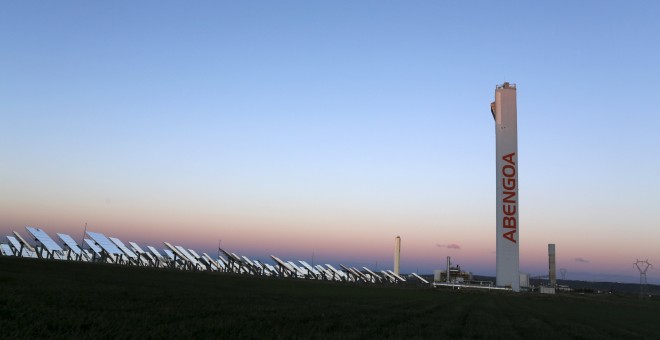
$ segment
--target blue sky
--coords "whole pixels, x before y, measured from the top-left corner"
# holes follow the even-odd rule
[[[634,279],[632,264],[637,257],[660,263],[660,213],[656,204],[660,185],[659,80],[660,5],[653,1],[508,2],[374,1],[282,2],[64,1],[17,1],[4,3],[0,11],[0,231],[23,230],[23,225],[37,225],[50,232],[77,232],[85,222],[104,233],[156,245],[165,238],[212,250],[219,239],[239,253],[301,257],[312,252],[340,262],[390,263],[394,236],[403,236],[402,270],[432,271],[449,254],[476,272],[494,273],[495,167],[493,122],[489,110],[496,85],[508,80],[518,85],[521,245],[521,271],[544,272],[547,243],[557,243],[558,266],[588,275],[621,275]],[[435,246],[450,243],[462,246],[453,250]],[[660,270],[649,274],[658,283]]]

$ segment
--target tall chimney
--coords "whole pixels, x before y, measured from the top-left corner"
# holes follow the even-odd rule
[[[556,286],[556,273],[555,252],[555,244],[548,244],[549,267],[549,276],[550,286],[553,286],[552,287]]]
[[[401,243],[401,239],[398,235],[395,239],[394,260],[394,270],[395,274],[399,275],[400,273],[400,257]]]
[[[450,273],[451,263],[450,256],[447,256],[446,273],[446,282],[449,283],[451,282],[450,277]]]

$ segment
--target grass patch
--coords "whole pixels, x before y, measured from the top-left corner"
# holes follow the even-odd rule
[[[635,296],[562,294],[547,296],[531,293],[518,293],[363,285],[240,276],[214,273],[199,273],[109,265],[0,257],[0,328],[3,338],[104,338],[132,337],[169,338],[173,337],[216,338],[491,338],[660,338],[660,300],[640,300]]]

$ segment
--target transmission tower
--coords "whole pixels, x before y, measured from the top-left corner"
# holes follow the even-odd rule
[[[648,296],[648,290],[646,273],[649,267],[653,267],[652,266],[648,261],[648,259],[644,261],[640,261],[638,258],[635,263],[633,265],[639,270],[640,274],[640,298],[644,298]]]
[[[567,274],[567,269],[565,268],[560,268],[560,272],[562,280],[565,280],[566,272]]]

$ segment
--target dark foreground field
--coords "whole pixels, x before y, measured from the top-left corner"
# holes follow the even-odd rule
[[[474,338],[660,338],[660,301],[613,295],[569,295],[541,296],[537,294],[385,287],[246,277],[206,273],[197,273],[106,265],[19,259],[0,257],[0,339],[25,338],[136,337],[179,338]]]

